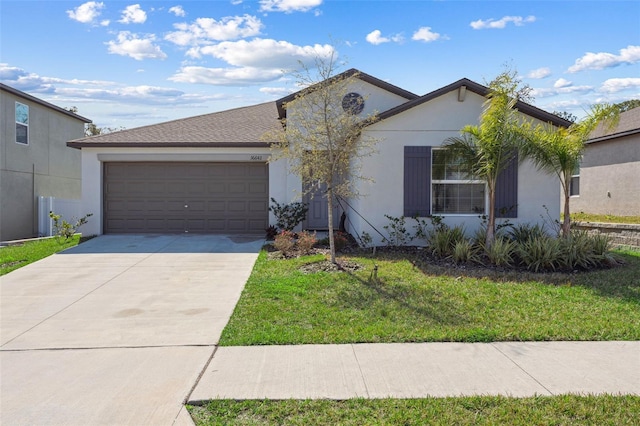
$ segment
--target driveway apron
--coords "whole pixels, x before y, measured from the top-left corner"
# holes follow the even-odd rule
[[[1,424],[191,424],[190,418],[181,405],[213,353],[222,331],[232,313],[264,241],[254,236],[184,235],[105,235],[17,270],[1,278],[0,289]]]

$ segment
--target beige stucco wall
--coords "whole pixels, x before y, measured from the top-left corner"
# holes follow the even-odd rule
[[[580,173],[580,194],[570,198],[570,207],[572,212],[580,212],[624,216],[635,216],[640,215],[640,134],[629,136],[612,140],[587,144],[581,164]]]
[[[460,130],[464,125],[477,123],[485,98],[467,90],[464,102],[458,102],[458,91],[456,90],[368,127],[366,133],[378,139],[378,154],[365,159],[363,166],[363,174],[373,179],[373,182],[363,182],[360,186],[360,193],[366,196],[351,202],[354,208],[384,235],[384,226],[390,223],[383,215],[398,217],[403,216],[404,196],[403,190],[404,168],[404,146],[440,146],[448,137],[459,136]],[[546,207],[553,218],[559,217],[560,207],[559,198],[560,190],[556,176],[538,172],[530,163],[525,163],[519,167],[518,186],[518,219],[508,219],[512,223],[529,222],[542,223],[547,214]],[[481,220],[475,215],[450,215],[445,217],[445,222],[452,226],[463,224],[468,233],[474,232],[481,224]],[[350,213],[350,220],[353,225],[352,233],[360,235],[365,232],[372,236],[375,243],[381,243],[381,236],[361,218],[354,213]],[[410,230],[415,222],[408,219],[407,224]]]
[[[81,195],[81,178],[80,151],[65,146],[67,141],[84,136],[84,122],[32,101],[1,90],[0,103],[1,109],[0,194],[0,240],[32,237],[37,235],[37,207],[36,200],[38,196],[51,196],[70,199],[79,199]],[[29,106],[29,145],[15,143],[15,101]]]

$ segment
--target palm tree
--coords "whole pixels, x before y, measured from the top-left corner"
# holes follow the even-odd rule
[[[469,176],[486,181],[489,201],[488,221],[485,244],[487,248],[491,247],[495,238],[495,191],[499,174],[504,170],[515,157],[522,142],[522,136],[518,129],[521,119],[515,108],[517,101],[526,94],[527,88],[518,88],[518,81],[515,73],[507,70],[502,73],[489,84],[490,92],[486,101],[480,119],[479,125],[467,125],[461,131],[461,136],[448,138],[443,144],[449,158],[454,159],[468,172]]]
[[[566,238],[570,235],[570,193],[571,177],[579,168],[586,141],[599,124],[611,128],[617,124],[619,116],[619,109],[616,105],[602,104],[593,105],[584,118],[571,124],[568,128],[554,127],[549,124],[535,126],[522,126],[523,137],[526,141],[521,150],[524,157],[528,157],[538,169],[557,175],[561,183],[564,197],[564,216],[562,226],[562,236]]]

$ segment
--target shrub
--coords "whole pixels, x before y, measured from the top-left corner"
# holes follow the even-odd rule
[[[49,216],[53,220],[54,224],[54,230],[58,238],[64,238],[65,241],[74,236],[80,227],[88,222],[88,218],[94,214],[90,213],[79,219],[75,220],[74,224],[70,223],[63,219],[61,215],[57,215],[52,211],[50,211]]]
[[[428,221],[417,216],[412,217],[417,223],[412,227],[415,231],[411,239],[425,240],[428,240],[429,235],[428,226]],[[433,219],[431,222],[433,223]]]
[[[454,246],[452,255],[453,259],[456,263],[463,263],[472,261],[476,258],[473,245],[469,240],[463,239],[464,240],[457,241]]]
[[[334,242],[335,248],[338,252],[339,251],[343,249],[347,246],[349,242],[347,234],[343,232],[339,231],[335,231],[334,234]]]
[[[306,219],[306,215],[308,211],[308,206],[306,203],[296,202],[288,204],[279,204],[274,198],[270,198],[273,204],[268,209],[273,212],[276,219],[276,226],[281,229],[287,231],[291,231],[299,224]]]
[[[384,216],[391,222],[387,225],[382,227],[388,232],[389,236],[384,238],[383,242],[390,246],[400,246],[404,245],[412,239],[409,233],[406,228],[406,221],[404,217],[395,217],[385,214]]]
[[[537,224],[533,225],[529,224],[520,224],[516,225],[513,225],[508,232],[509,237],[514,241],[518,243],[524,243],[532,239],[537,239],[548,235],[543,226]]]
[[[453,255],[454,248],[457,243],[465,240],[464,233],[464,229],[462,226],[458,226],[451,228],[441,222],[429,233],[429,246],[433,255],[442,258],[449,257]]]
[[[289,255],[293,250],[295,246],[295,239],[293,233],[290,231],[285,230],[276,235],[274,241],[274,247],[278,250],[282,252],[285,256]]]
[[[485,253],[491,263],[497,266],[513,266],[514,260],[513,256],[515,251],[516,243],[507,238],[501,237],[497,237],[489,248],[485,248]]]
[[[537,272],[544,270],[554,270],[562,264],[561,258],[562,254],[560,239],[543,234],[535,235],[531,234],[529,238],[523,241],[517,242],[517,254],[520,259],[527,269]]]
[[[577,231],[573,230],[570,234],[568,238],[561,238],[562,259],[561,259],[564,266],[571,269],[586,269],[600,264],[598,257],[594,254],[593,247],[593,241],[586,231]]]
[[[276,226],[270,225],[269,227],[265,229],[266,235],[266,239],[269,240],[273,240],[276,236],[278,234],[278,230]]]
[[[301,253],[305,254],[309,254],[317,242],[316,233],[311,233],[307,231],[303,231],[298,233],[297,246]]]

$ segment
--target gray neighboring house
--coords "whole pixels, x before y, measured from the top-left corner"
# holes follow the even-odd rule
[[[71,139],[83,137],[85,124],[92,121],[4,84],[0,83],[0,104],[1,108],[0,135],[0,241],[27,238],[37,236],[37,196],[50,196],[68,199],[81,199],[81,156],[77,150],[67,147],[66,142]]]
[[[610,129],[600,126],[594,131],[586,144],[579,174],[575,176],[572,182],[572,195],[570,200],[572,212],[580,212],[621,216],[635,216],[640,215],[640,108],[634,108],[621,114],[619,122],[615,128]]]

